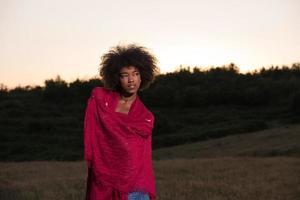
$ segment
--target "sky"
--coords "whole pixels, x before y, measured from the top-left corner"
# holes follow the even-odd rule
[[[10,88],[19,86],[34,85],[43,86],[45,80],[54,78],[58,75],[67,82],[71,82],[77,79],[87,79],[98,76],[100,57],[112,47],[117,45],[134,43],[147,47],[158,59],[161,73],[171,72],[177,69],[180,65],[184,66],[208,68],[208,67],[226,65],[232,62],[239,66],[241,73],[273,65],[290,65],[300,61],[300,0],[176,0],[112,0],[108,1],[94,0],[0,0],[0,84],[4,84]]]

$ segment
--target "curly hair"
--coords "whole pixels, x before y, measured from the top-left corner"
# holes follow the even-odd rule
[[[119,78],[119,73],[121,68],[125,67],[132,66],[136,67],[139,71],[141,76],[141,81],[140,90],[147,88],[154,80],[155,75],[160,71],[157,65],[157,61],[156,57],[149,52],[145,47],[135,45],[134,43],[129,45],[118,45],[112,48],[105,54],[101,57],[101,61],[99,71],[102,78],[102,82],[104,83],[104,87],[111,90],[120,91],[121,89]]]

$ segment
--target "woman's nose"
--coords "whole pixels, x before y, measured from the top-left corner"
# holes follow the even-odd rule
[[[128,82],[133,82],[133,78],[134,77],[130,76],[129,75]]]

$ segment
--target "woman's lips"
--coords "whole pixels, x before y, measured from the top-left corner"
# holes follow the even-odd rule
[[[135,88],[135,85],[128,85],[128,88],[133,89]]]

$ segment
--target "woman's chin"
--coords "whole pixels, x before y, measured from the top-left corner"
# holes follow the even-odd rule
[[[123,90],[126,95],[131,96],[137,93],[137,90],[135,89],[130,89],[132,88],[128,89],[129,88]]]

